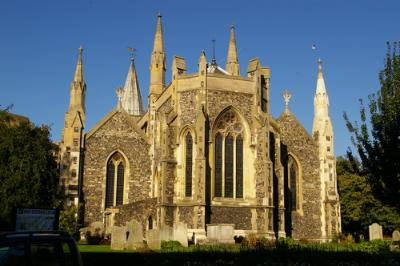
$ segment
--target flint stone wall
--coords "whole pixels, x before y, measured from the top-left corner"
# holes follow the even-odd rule
[[[85,205],[85,226],[95,221],[102,221],[103,217],[105,192],[105,179],[107,158],[116,151],[120,151],[127,157],[129,166],[129,176],[125,176],[128,180],[128,201],[133,202],[140,201],[148,198],[151,186],[151,162],[148,154],[149,146],[139,133],[135,131],[127,114],[122,112],[116,112],[92,135],[86,139],[83,181],[83,189]]]
[[[321,239],[321,200],[320,189],[321,187],[319,173],[319,167],[318,146],[312,138],[293,114],[289,112],[290,113],[284,113],[277,119],[281,133],[281,142],[287,146],[288,152],[294,154],[297,158],[301,166],[302,174],[301,172],[302,180],[301,186],[302,196],[302,207],[303,215],[297,212],[292,212],[292,237],[296,239]]]
[[[212,213],[210,221],[211,224],[235,224],[235,229],[242,230],[252,230],[252,225],[251,220],[252,216],[251,212],[251,208],[247,207],[223,207],[211,206],[211,213]]]
[[[145,234],[146,228],[149,226],[147,225],[149,216],[153,216],[152,217],[154,223],[156,220],[157,206],[157,198],[152,198],[150,199],[136,202],[124,205],[118,207],[119,212],[115,213],[114,219],[115,225],[121,226],[133,219],[134,219],[142,224],[143,234]]]

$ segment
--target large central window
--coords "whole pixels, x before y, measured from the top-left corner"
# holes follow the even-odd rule
[[[124,192],[125,168],[125,161],[120,153],[116,152],[110,158],[107,163],[106,172],[106,187],[105,204],[105,208],[123,204]]]
[[[217,120],[215,131],[215,147],[214,170],[215,168],[214,177],[214,197],[235,198],[243,198],[243,128],[238,117],[233,110],[229,109]]]

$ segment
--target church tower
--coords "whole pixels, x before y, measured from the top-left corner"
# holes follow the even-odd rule
[[[125,83],[121,96],[119,100],[119,106],[123,108],[129,115],[139,116],[143,115],[144,111],[143,106],[142,99],[139,86],[133,58],[131,58],[131,62],[130,66]]]
[[[226,71],[232,75],[235,76],[240,76],[240,71],[238,59],[237,51],[235,34],[235,30],[234,25],[231,25],[230,32],[230,36],[229,45],[226,63]]]
[[[86,83],[84,82],[82,60],[83,49],[81,46],[80,48],[74,77],[71,83],[70,90],[70,101],[69,108],[65,115],[64,125],[60,147],[60,165],[61,177],[60,181],[66,196],[68,205],[74,204],[75,206],[78,202],[78,186],[81,175],[82,158],[83,138],[83,131],[85,127],[85,105]]]
[[[325,85],[322,68],[322,62],[319,58],[318,63],[318,74],[316,92],[314,99],[314,109],[313,134],[314,139],[317,141],[319,149],[320,172],[321,190],[321,196],[322,202],[321,207],[322,237],[330,239],[341,232],[339,198],[337,188],[336,163],[334,152],[334,136],[333,129],[329,113],[329,99]]]

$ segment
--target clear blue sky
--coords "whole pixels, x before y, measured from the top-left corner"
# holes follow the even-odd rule
[[[84,45],[84,73],[87,84],[87,131],[116,105],[115,87],[123,85],[129,66],[127,46],[136,47],[136,65],[143,97],[146,104],[149,79],[149,64],[158,10],[163,14],[164,41],[167,55],[167,80],[171,79],[170,68],[173,54],[185,57],[190,72],[196,71],[200,50],[205,49],[209,61],[212,55],[211,39],[216,39],[216,56],[219,63],[224,66],[227,49],[230,24],[235,24],[241,72],[244,76],[249,59],[259,57],[263,65],[271,67],[271,111],[275,118],[283,111],[282,91],[287,88],[293,94],[289,107],[310,133],[312,127],[313,105],[317,72],[316,58],[321,57],[324,62],[325,80],[330,98],[330,112],[336,137],[335,150],[336,155],[344,154],[351,142],[341,114],[346,110],[353,120],[359,118],[358,99],[378,90],[378,71],[382,68],[386,47],[385,42],[400,40],[399,20],[400,0],[367,1],[231,1],[180,1],[176,0],[118,1],[95,0],[75,1],[40,0],[36,1],[0,0],[0,103],[2,107],[14,104],[13,112],[27,116],[36,124],[52,124],[52,138],[59,141],[65,113],[69,102],[69,90],[76,63],[78,47]],[[317,45],[316,52],[311,49],[312,43]]]

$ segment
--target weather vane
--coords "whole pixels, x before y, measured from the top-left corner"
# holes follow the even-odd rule
[[[135,56],[134,52],[136,52],[136,49],[132,47],[127,47],[128,51],[130,54],[130,59],[132,62],[135,58]]]

